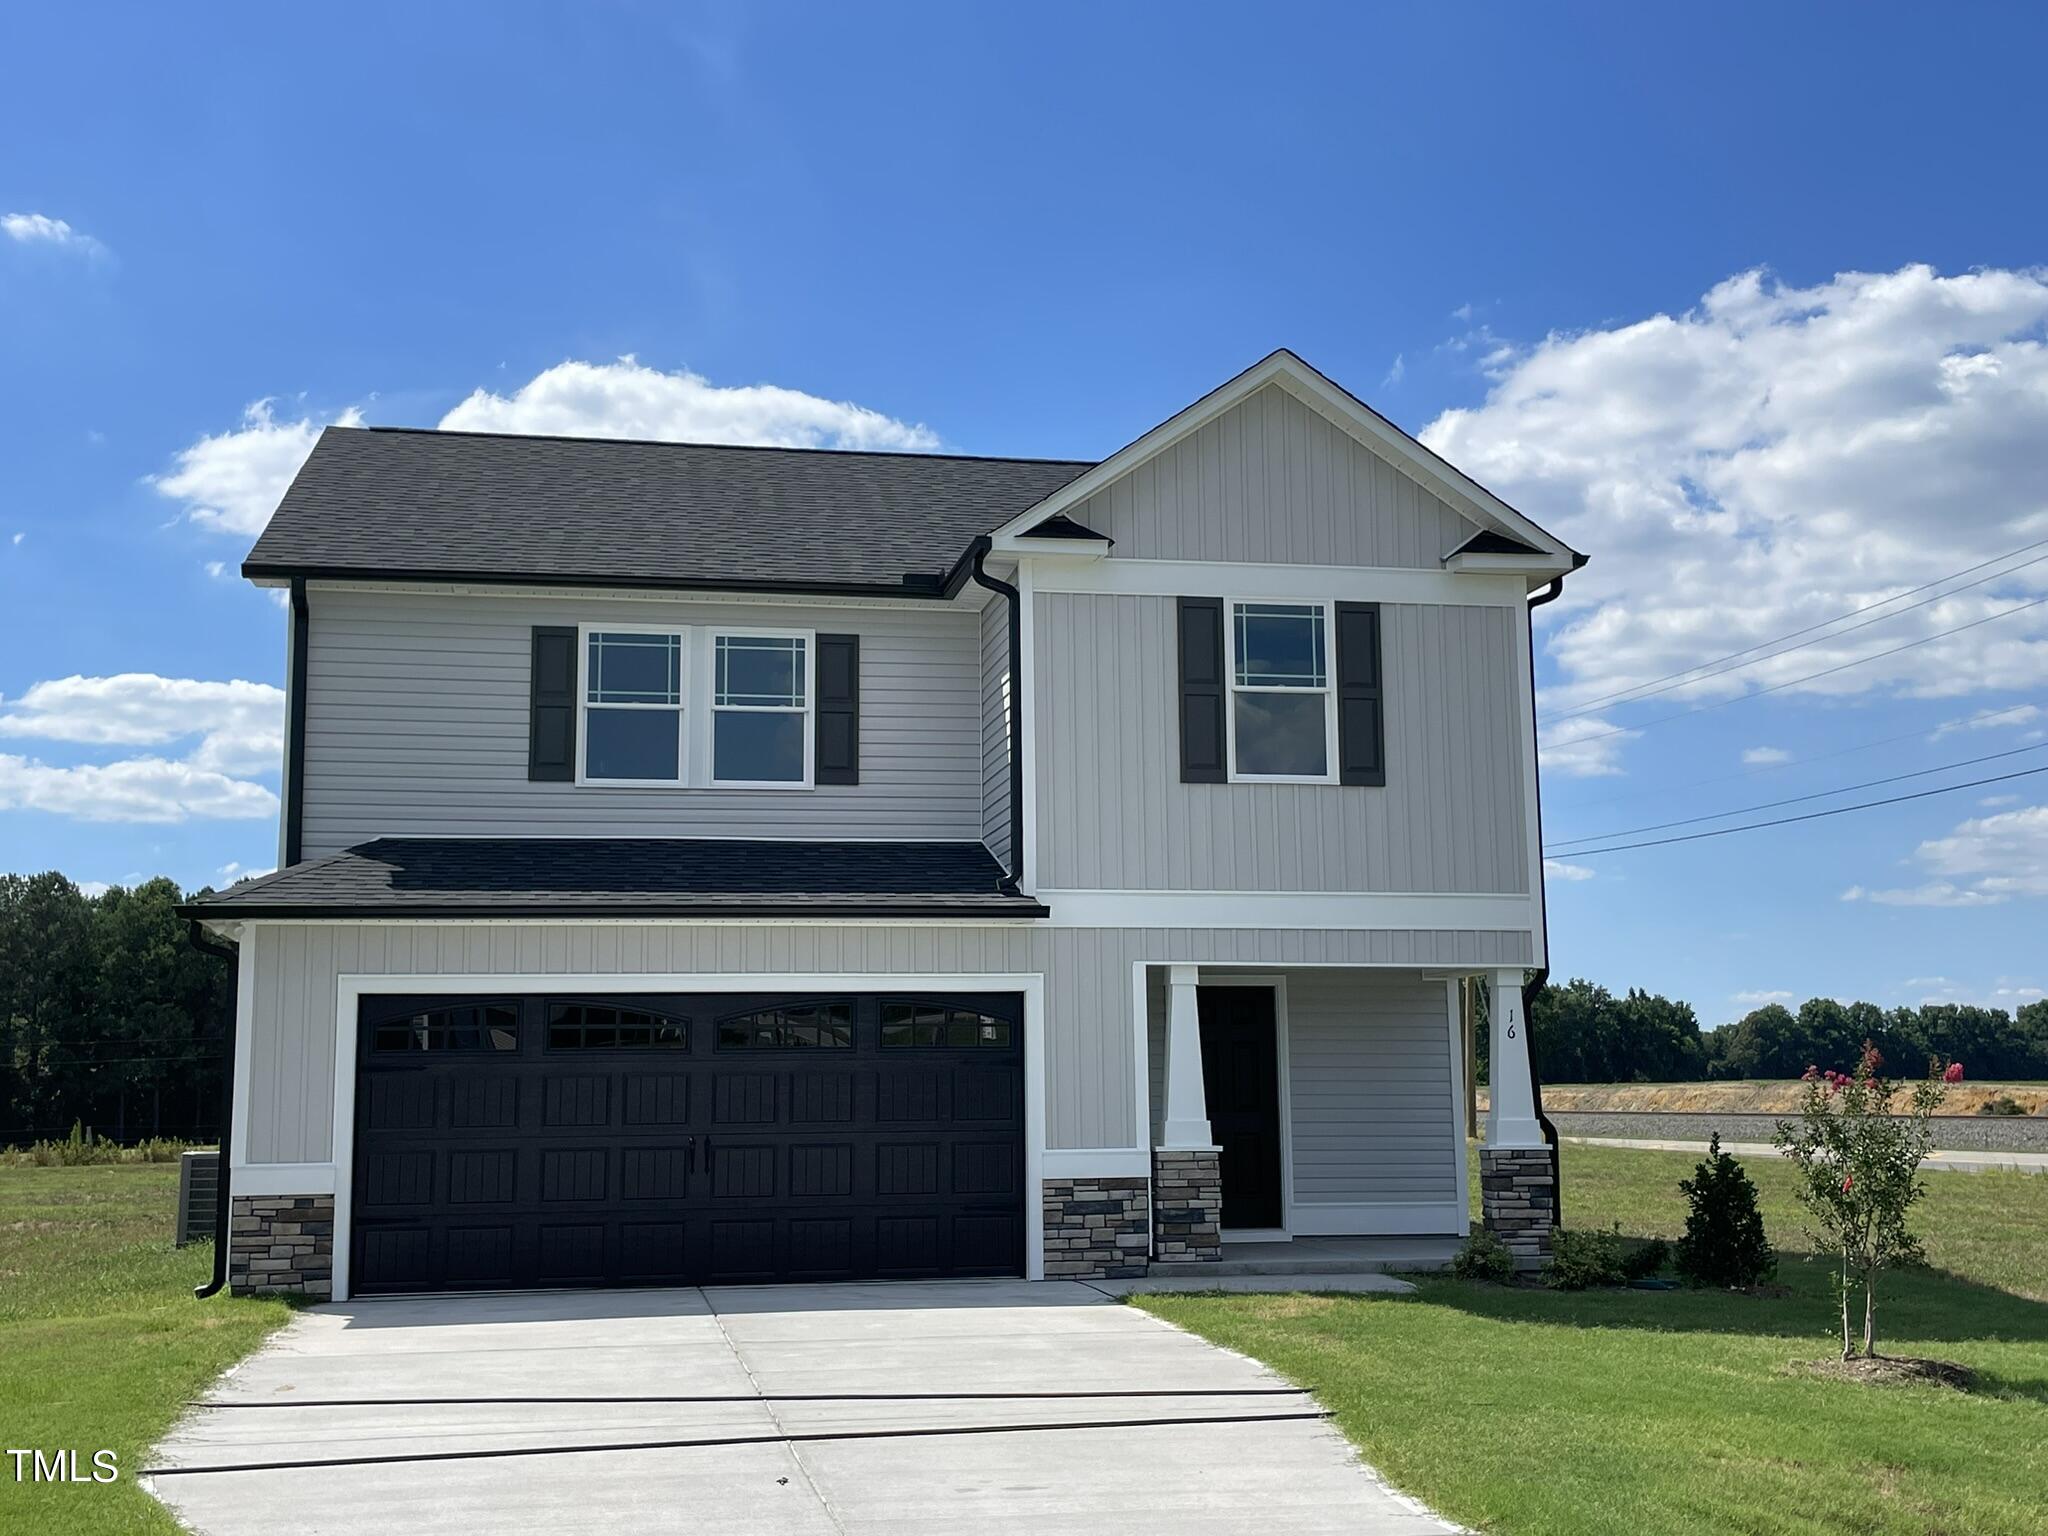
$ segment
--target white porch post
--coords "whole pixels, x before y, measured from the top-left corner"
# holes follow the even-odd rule
[[[1208,1149],[1214,1145],[1206,1109],[1197,996],[1199,966],[1177,964],[1169,967],[1169,1000],[1166,1037],[1164,1118],[1162,1146],[1171,1149]]]
[[[1536,1118],[1526,1022],[1523,1016],[1522,972],[1519,968],[1495,971],[1491,976],[1489,1017],[1490,1033],[1489,1109],[1483,1146],[1488,1150],[1542,1148],[1547,1146]]]

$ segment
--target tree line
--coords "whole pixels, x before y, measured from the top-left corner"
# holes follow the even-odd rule
[[[228,962],[193,948],[175,906],[186,898],[167,877],[90,896],[59,873],[0,875],[0,1146],[64,1137],[76,1125],[122,1141],[163,1135],[202,1140],[217,1137],[221,1058],[229,1020],[230,979]]]
[[[1796,1078],[1810,1066],[1846,1072],[1854,1070],[1865,1041],[1875,1044],[1894,1073],[1911,1079],[1930,1057],[1963,1062],[1972,1079],[1993,1081],[2048,1078],[2048,1000],[2032,1002],[2014,1012],[1959,1003],[1885,1007],[1871,1003],[1811,997],[1795,1011],[1773,1001],[1730,1023],[1703,1031],[1690,1004],[1634,988],[1619,996],[1581,977],[1561,985],[1547,985],[1531,999],[1532,1032],[1538,1070],[1545,1082],[1664,1082]]]

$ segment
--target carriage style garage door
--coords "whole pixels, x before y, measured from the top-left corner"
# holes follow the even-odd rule
[[[1016,995],[798,994],[367,996],[360,1001],[350,1283],[355,1293],[1020,1274],[1024,1265],[1022,1011]]]

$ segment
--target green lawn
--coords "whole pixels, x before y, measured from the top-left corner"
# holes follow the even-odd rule
[[[6,1448],[77,1449],[87,1470],[94,1450],[116,1450],[122,1476],[114,1485],[14,1483],[12,1458],[0,1459],[0,1530],[59,1536],[81,1533],[176,1532],[180,1527],[132,1481],[148,1447],[160,1437],[187,1401],[291,1314],[283,1302],[219,1297],[200,1303],[190,1292],[211,1273],[211,1245],[175,1249],[170,1241],[178,1174],[174,1163],[76,1167],[0,1167],[0,1436]]]
[[[1981,1390],[1969,1396],[1934,1387],[1873,1387],[1806,1377],[1790,1364],[1827,1354],[1836,1320],[1827,1271],[1804,1257],[1787,1167],[1759,1158],[1751,1164],[1789,1295],[1768,1298],[1693,1292],[1550,1293],[1423,1277],[1415,1297],[1154,1296],[1139,1304],[1212,1340],[1255,1356],[1313,1390],[1368,1459],[1394,1483],[1462,1523],[1508,1536],[1637,1536],[1641,1533],[2040,1533],[2048,1530],[2048,1175],[1935,1173],[1918,1221],[1931,1269],[1887,1278],[1880,1290],[1882,1349],[1961,1360],[1980,1372]],[[1585,1227],[1619,1221],[1625,1233],[1676,1236],[1684,1211],[1674,1184],[1692,1170],[1692,1155],[1565,1146],[1566,1224]]]

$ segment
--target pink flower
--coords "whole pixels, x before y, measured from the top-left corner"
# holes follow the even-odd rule
[[[1842,1192],[1847,1193],[1851,1191],[1853,1183],[1853,1176],[1845,1176],[1841,1186]]]
[[[1949,1063],[1942,1075],[1943,1081],[1948,1084],[1954,1084],[1962,1082],[1964,1078],[1964,1065],[1958,1061]]]
[[[1873,1044],[1866,1042],[1862,1057],[1862,1065],[1873,1075],[1881,1069],[1884,1063],[1884,1059],[1882,1055]]]
[[[1815,1065],[1810,1065],[1802,1075],[1801,1080],[1807,1082],[1816,1081],[1820,1076],[1820,1069]]]

